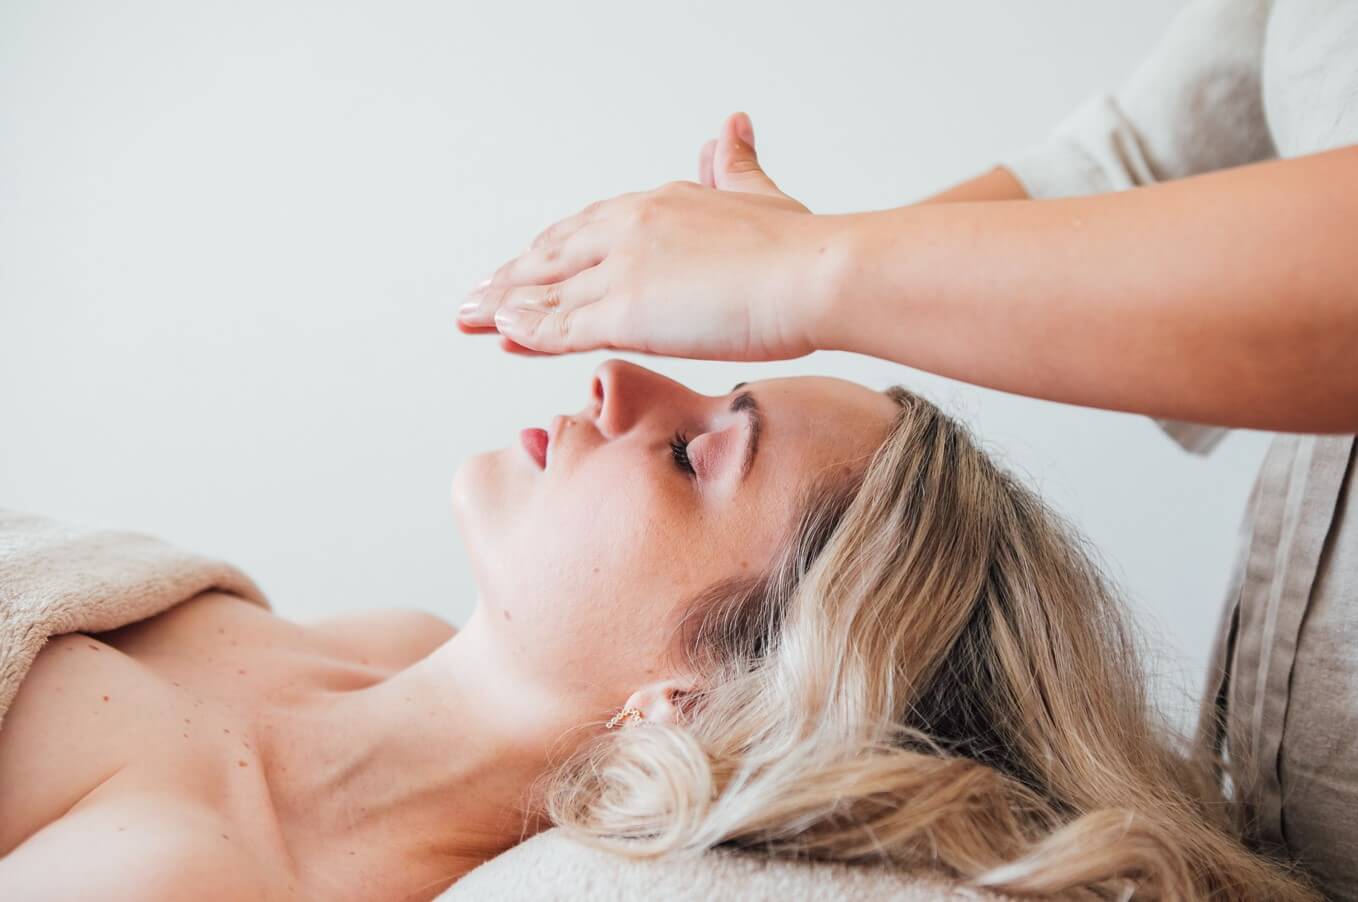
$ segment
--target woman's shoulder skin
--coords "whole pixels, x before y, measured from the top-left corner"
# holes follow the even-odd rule
[[[393,609],[363,612],[321,620],[310,627],[317,640],[325,642],[334,653],[365,664],[403,668],[426,656],[456,634],[457,628],[429,612],[416,609]]]
[[[455,629],[431,615],[404,611],[352,615],[311,626],[289,623],[259,606],[225,593],[209,592],[146,621],[99,635],[71,634],[50,640],[29,670],[0,733],[0,886],[31,885],[38,896],[59,895],[66,879],[74,895],[127,885],[130,874],[155,874],[164,887],[135,883],[137,899],[181,895],[187,886],[236,898],[288,898],[292,863],[276,833],[255,728],[258,713],[292,694],[319,688],[338,691],[370,685],[416,661],[452,635]],[[103,864],[86,868],[87,850],[98,846]],[[80,869],[69,868],[73,855],[82,861]]]

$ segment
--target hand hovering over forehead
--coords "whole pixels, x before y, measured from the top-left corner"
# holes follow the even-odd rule
[[[759,166],[749,116],[738,112],[727,119],[718,138],[703,145],[699,160],[699,182],[675,181],[651,191],[626,194],[596,203],[542,231],[524,253],[501,266],[489,281],[472,292],[458,316],[463,332],[498,332],[507,351],[550,354],[597,349],[613,349],[691,358],[756,361],[795,358],[816,350],[811,339],[823,228],[805,206],[781,192]]]

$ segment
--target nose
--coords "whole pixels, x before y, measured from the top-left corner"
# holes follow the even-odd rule
[[[668,411],[681,409],[681,405],[701,397],[685,386],[658,373],[615,357],[604,362],[595,371],[591,386],[592,414],[601,433],[608,438],[616,437],[633,428],[652,411]]]

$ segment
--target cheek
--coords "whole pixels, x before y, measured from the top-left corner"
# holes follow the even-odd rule
[[[553,597],[551,603],[558,616],[577,618],[603,629],[610,616],[627,613],[627,601],[654,596],[672,582],[675,565],[683,557],[674,552],[687,522],[678,515],[668,494],[643,474],[590,472],[573,474],[571,482],[546,488],[531,511],[525,511],[516,533],[525,577],[531,576],[534,586]]]
[[[704,585],[711,553],[693,507],[676,491],[689,489],[678,478],[673,487],[657,479],[657,473],[606,467],[601,459],[598,467],[582,468],[565,481],[543,483],[515,515],[511,530],[495,538],[495,548],[484,549],[486,584],[480,584],[487,617],[505,632],[512,653],[534,661],[534,666],[565,679],[609,680],[609,673],[654,659],[663,646],[675,605]]]

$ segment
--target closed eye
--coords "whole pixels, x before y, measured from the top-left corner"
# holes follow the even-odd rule
[[[670,443],[673,458],[680,470],[692,476],[696,476],[696,472],[688,456],[688,447],[689,439],[681,432],[677,432]]]

